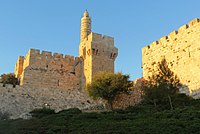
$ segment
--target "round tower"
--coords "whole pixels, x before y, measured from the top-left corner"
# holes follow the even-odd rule
[[[87,39],[87,37],[91,32],[91,19],[87,10],[84,12],[84,14],[81,20],[81,31],[80,32],[81,36],[80,34],[81,38],[80,42],[82,42],[86,37]]]

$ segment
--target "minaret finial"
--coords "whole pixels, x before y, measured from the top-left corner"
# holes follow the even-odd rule
[[[86,17],[89,17],[89,12],[88,14],[87,8],[84,13],[85,18]]]

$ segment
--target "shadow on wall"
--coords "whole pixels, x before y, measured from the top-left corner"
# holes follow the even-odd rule
[[[136,105],[141,102],[142,98],[142,90],[138,89],[135,89],[131,91],[130,92],[129,94],[125,93],[118,94],[115,98],[113,102],[113,108],[116,109],[122,109],[120,108],[124,109],[130,106],[132,106]]]
[[[174,72],[169,69],[168,66],[167,62],[164,58],[162,61],[157,64],[158,69],[157,71],[153,73],[153,75],[149,77],[149,80],[146,80],[143,78],[136,79],[134,82],[134,86],[132,91],[128,94],[123,93],[118,95],[115,99],[113,103],[113,107],[116,109],[121,108],[125,108],[131,106],[133,106],[141,102],[143,98],[144,92],[143,94],[143,90],[146,86],[149,90],[153,89],[150,87],[153,85],[158,85],[163,82],[167,84],[167,88],[171,89],[173,92],[174,88],[178,90],[180,94],[184,94],[189,95],[191,96],[190,91],[187,85],[182,84],[179,79],[174,73]],[[197,93],[200,93],[200,89],[199,92]]]

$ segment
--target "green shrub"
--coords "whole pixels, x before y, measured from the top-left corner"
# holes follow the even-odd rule
[[[121,93],[129,93],[129,89],[132,87],[132,83],[129,80],[129,75],[123,75],[122,73],[118,73],[114,74],[109,72],[102,72],[100,73],[95,75],[94,79],[93,79],[92,83],[88,84],[87,84],[86,88],[90,96],[94,98],[93,99],[101,98],[105,100],[106,100],[109,105],[111,110],[113,110],[113,102],[116,96]]]
[[[44,116],[49,115],[55,114],[55,110],[48,108],[43,108],[39,109],[35,109],[29,113],[33,116],[32,117],[40,118]]]
[[[0,76],[1,78],[0,79],[0,83],[3,83],[3,87],[4,86],[7,84],[12,84],[14,88],[16,85],[20,85],[19,84],[18,80],[13,73],[8,73],[10,74],[3,74]]]
[[[71,108],[69,109],[60,111],[60,112],[57,113],[59,114],[79,114],[83,112],[79,109],[77,108]]]
[[[5,113],[1,112],[0,113],[0,120],[8,120],[10,115],[6,112]]]

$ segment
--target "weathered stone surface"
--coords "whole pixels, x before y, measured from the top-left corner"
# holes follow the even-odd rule
[[[125,93],[117,95],[113,103],[113,108],[120,109],[126,108],[130,106],[133,106],[141,102],[142,98],[142,93],[141,89],[136,89],[132,91],[128,94],[125,94]]]
[[[80,91],[75,89],[71,89],[65,90],[61,89],[49,88],[36,88],[22,87],[18,86],[15,88],[11,87],[13,86],[6,85],[4,88],[2,84],[0,84],[0,109],[2,113],[7,112],[11,114],[11,118],[30,118],[29,112],[36,108],[50,107],[51,108],[56,110],[56,112],[57,112],[64,109],[73,108],[86,109],[90,109],[90,107],[95,107],[103,105],[98,102],[98,103],[95,101],[89,98],[86,93]]]
[[[146,80],[147,79],[154,73],[156,73],[156,63],[160,62],[164,57],[168,63],[169,68],[177,75],[180,80],[180,81],[186,88],[182,89],[181,91],[186,93],[187,94],[192,95],[200,89],[200,63],[199,59],[200,55],[200,24],[199,19],[194,19],[188,24],[181,27],[178,30],[171,33],[167,36],[165,36],[155,43],[153,43],[150,45],[142,49],[142,58],[143,76]],[[190,89],[187,92],[186,89]]]
[[[20,82],[20,86],[21,85],[29,87],[51,88],[64,89],[81,89],[82,85],[80,78],[82,78],[83,73],[82,72],[82,66],[83,62],[81,58],[69,56],[68,55],[64,56],[64,58],[62,54],[54,53],[54,55],[53,56],[51,52],[42,51],[41,55],[39,50],[32,49],[31,48],[25,58],[22,59],[20,56],[16,64],[15,74],[17,78],[19,78]]]

